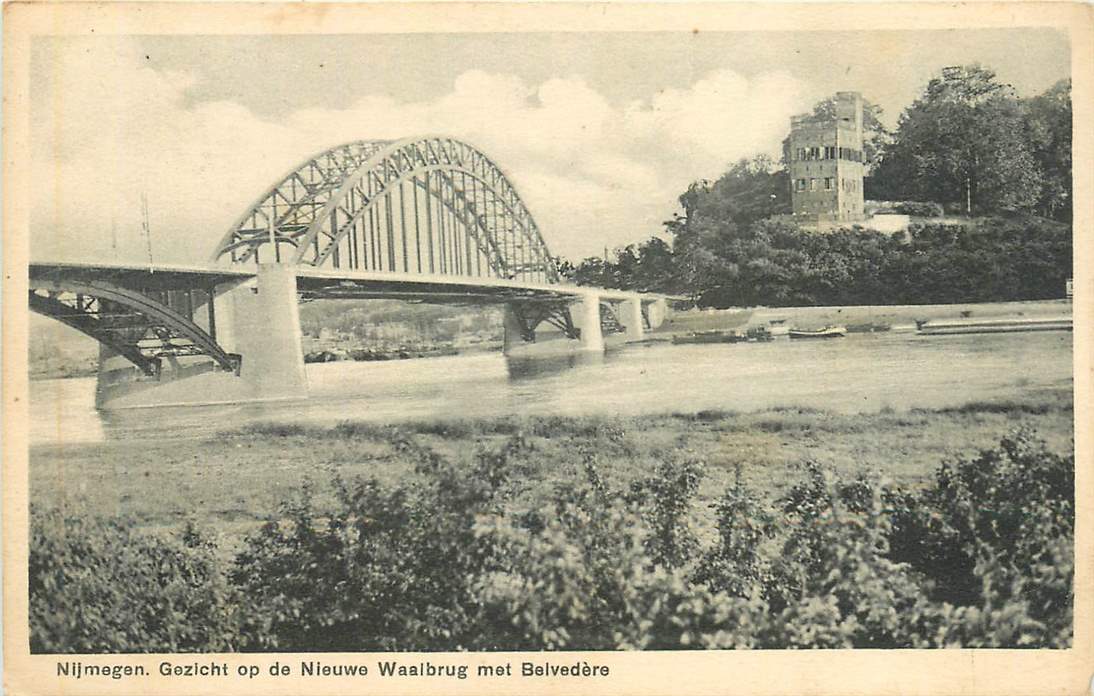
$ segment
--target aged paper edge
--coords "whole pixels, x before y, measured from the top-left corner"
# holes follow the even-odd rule
[[[1092,78],[1094,71],[1094,7],[1077,3],[975,3],[959,4],[923,3],[611,4],[511,3],[314,4],[144,3],[10,3],[4,7],[3,347],[3,445],[4,688],[8,694],[47,694],[362,693],[552,693],[656,694],[660,693],[851,694],[959,693],[974,694],[1088,693],[1094,671],[1094,539],[1091,522],[1094,499],[1090,396],[1094,373],[1091,348],[1094,335],[1094,247],[1091,243],[1092,205]],[[646,652],[642,653],[535,653],[535,659],[570,665],[579,659],[612,667],[609,679],[418,680],[264,677],[268,665],[298,659],[288,654],[179,655],[175,662],[215,661],[259,666],[262,675],[253,679],[205,680],[151,677],[135,680],[58,680],[54,672],[59,656],[29,656],[26,586],[28,489],[27,452],[27,336],[28,192],[35,184],[24,177],[29,161],[28,47],[35,35],[141,34],[312,34],[573,31],[578,26],[582,32],[837,30],[1054,27],[1069,34],[1072,53],[1075,201],[1075,429],[1077,506],[1074,648],[1065,651],[975,650]],[[521,653],[419,654],[437,663],[476,666],[530,658]],[[86,663],[156,665],[164,655],[81,656]],[[312,654],[310,658],[373,664],[382,655]],[[414,661],[414,654],[400,654],[401,661]]]

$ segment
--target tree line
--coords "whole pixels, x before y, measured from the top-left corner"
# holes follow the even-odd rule
[[[944,211],[964,216],[959,224],[920,219],[905,232],[885,233],[853,226],[827,233],[807,232],[781,216],[790,212],[790,190],[785,153],[782,163],[764,155],[738,161],[715,181],[695,181],[678,197],[682,209],[664,223],[664,235],[616,250],[613,258],[587,258],[577,264],[560,262],[560,272],[577,284],[665,292],[690,296],[703,306],[957,302],[1042,299],[1062,297],[1065,280],[1071,276],[1071,113],[1070,80],[1062,80],[1039,96],[1021,99],[989,69],[976,65],[950,70],[930,82],[922,95],[903,112],[891,133],[881,124],[879,107],[864,103],[866,198],[902,202],[899,208],[920,216]],[[822,118],[832,112],[832,98],[815,106],[814,115]]]

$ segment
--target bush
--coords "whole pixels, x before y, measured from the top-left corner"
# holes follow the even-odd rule
[[[548,507],[532,516],[538,522],[518,528],[498,518],[482,525],[479,532],[492,538],[492,546],[500,551],[497,565],[483,577],[480,596],[484,609],[481,629],[498,640],[502,649],[544,650],[681,649],[755,647],[766,615],[762,603],[735,599],[689,582],[686,571],[673,565],[680,560],[680,538],[688,538],[675,513],[681,507],[675,502],[651,512],[643,510],[650,502],[645,492],[654,488],[666,495],[693,495],[691,481],[699,469],[695,464],[684,464],[680,473],[666,466],[624,495],[604,484],[591,461],[586,462],[583,479],[560,487]],[[653,559],[662,553],[670,561],[668,565]]]
[[[393,429],[388,441],[415,464],[415,476],[400,486],[384,486],[374,480],[340,481],[333,509],[319,509],[307,489],[249,538],[229,569],[218,567],[213,546],[189,527],[177,543],[137,533],[130,521],[78,521],[55,512],[33,516],[30,573],[32,651],[45,652],[248,650],[310,651],[419,650],[555,650],[781,648],[1066,647],[1071,644],[1074,560],[1074,460],[1054,454],[1024,430],[1005,436],[997,447],[941,466],[929,488],[908,492],[863,475],[846,481],[813,462],[804,466],[804,477],[777,501],[759,501],[738,479],[714,505],[717,534],[705,545],[690,523],[703,468],[697,462],[665,462],[627,488],[613,488],[591,456],[580,462],[577,474],[531,502],[522,493],[520,459],[529,449],[519,432],[495,450],[481,449],[472,465],[453,464]]]
[[[734,484],[715,505],[718,541],[703,554],[693,579],[715,591],[723,591],[732,596],[746,598],[769,583],[767,568],[761,553],[763,544],[775,534],[774,516],[761,505],[741,481],[738,467]]]
[[[252,641],[264,648],[290,651],[425,650],[458,649],[477,646],[484,637],[475,628],[477,602],[471,591],[493,553],[485,538],[475,532],[479,518],[499,514],[502,488],[507,476],[508,457],[519,444],[519,438],[498,453],[481,452],[472,471],[465,471],[406,440],[396,443],[417,460],[417,485],[386,488],[374,480],[336,484],[338,502],[335,510],[321,518],[308,495],[286,506],[281,518],[268,521],[237,558],[231,575],[233,583],[253,601],[255,614],[264,620],[249,627]]]
[[[976,457],[943,464],[936,473],[934,486],[918,495],[893,496],[895,523],[899,533],[894,535],[893,558],[909,563],[933,582],[932,598],[960,605],[974,604],[985,600],[984,580],[991,579],[993,596],[1006,595],[1015,587],[1018,599],[1030,601],[1034,617],[1043,621],[1054,616],[1070,626],[1071,582],[1061,583],[1056,575],[1070,573],[1057,557],[1068,555],[1055,543],[1074,539],[1074,458],[1054,454],[1024,429],[1003,438],[998,448],[981,452]]]
[[[670,461],[661,463],[655,471],[654,475],[634,482],[627,497],[628,502],[637,508],[651,531],[644,543],[652,563],[672,568],[683,567],[697,555],[699,543],[689,518],[693,498],[696,493],[703,474],[703,467],[698,462],[688,461],[678,464]]]
[[[918,217],[940,217],[944,215],[944,211],[943,206],[935,202],[907,201],[896,203],[893,209],[895,213]]]
[[[231,651],[245,646],[238,633],[241,599],[229,588],[214,555],[215,547],[188,524],[179,541],[136,532],[132,520],[79,519],[54,510],[46,512],[31,511],[29,566],[29,612],[32,653]]]
[[[865,208],[867,215],[876,214],[897,214],[918,217],[940,217],[944,215],[945,211],[942,205],[932,201],[866,201]]]

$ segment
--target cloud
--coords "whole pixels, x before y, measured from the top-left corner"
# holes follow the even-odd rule
[[[576,259],[649,237],[677,207],[676,197],[695,178],[716,178],[733,160],[760,152],[777,153],[790,114],[805,108],[803,87],[785,72],[746,77],[729,70],[712,71],[690,85],[664,91],[628,104],[614,105],[580,76],[557,77],[532,85],[516,75],[470,70],[459,75],[447,91],[427,100],[409,101],[387,94],[363,94],[344,110],[307,103],[276,122],[232,101],[194,101],[190,95],[198,75],[152,68],[136,40],[63,42],[48,56],[36,100],[33,144],[32,255],[36,258],[141,260],[148,255],[141,229],[140,198],[147,196],[153,257],[166,262],[204,262],[221,236],[252,201],[296,163],[326,147],[357,139],[392,139],[414,134],[448,134],[474,143],[506,171],[536,217],[553,252]]]

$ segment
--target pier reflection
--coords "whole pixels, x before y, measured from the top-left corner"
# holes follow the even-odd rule
[[[605,353],[582,351],[565,354],[546,356],[505,356],[506,369],[510,381],[517,382],[558,374],[577,367],[603,364],[606,359]]]

